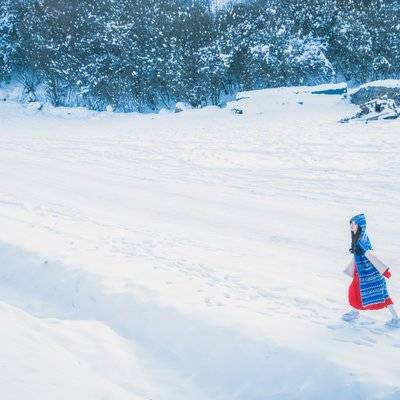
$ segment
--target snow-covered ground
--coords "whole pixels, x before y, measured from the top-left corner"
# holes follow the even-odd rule
[[[362,211],[367,215],[369,235],[377,255],[391,266],[393,277],[388,283],[393,300],[400,303],[400,255],[397,243],[400,232],[400,121],[340,124],[336,121],[357,110],[339,96],[312,95],[309,88],[296,87],[243,93],[225,109],[213,107],[174,114],[153,115],[98,113],[85,110],[44,107],[41,111],[10,101],[0,102],[0,388],[2,400],[135,400],[183,400],[400,399],[400,332],[383,326],[389,312],[366,313],[356,324],[346,324],[339,318],[347,309],[348,278],[342,272],[349,260],[349,218]],[[243,115],[231,113],[230,108],[242,108]]]

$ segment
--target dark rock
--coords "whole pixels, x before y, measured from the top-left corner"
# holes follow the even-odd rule
[[[369,86],[367,87],[363,87],[354,93],[350,94],[350,99],[353,104],[360,105],[366,103],[375,99],[386,97],[386,98],[394,100],[397,106],[400,106],[400,87],[396,88],[380,86]]]
[[[367,122],[371,121],[375,121],[381,119],[387,120],[392,119],[396,119],[400,117],[400,107],[398,107],[393,99],[389,99],[385,96],[381,97],[383,98],[374,99],[365,103],[360,104],[360,111],[351,117],[345,118],[338,122],[348,122],[351,120],[357,120]]]
[[[347,93],[347,87],[340,87],[342,88],[338,88],[321,90],[312,91],[311,93],[313,94],[317,94],[334,95],[342,95]]]

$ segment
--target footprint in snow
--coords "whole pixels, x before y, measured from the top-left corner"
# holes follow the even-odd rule
[[[379,335],[386,335],[387,333],[387,331],[383,328],[374,328],[369,330],[371,331],[369,332]]]
[[[331,303],[337,303],[337,300],[333,299],[334,298],[327,297],[326,300],[327,301]]]
[[[345,327],[347,325],[340,323],[341,324],[337,323],[339,324],[329,324],[325,326],[329,329],[334,330],[340,329]]]
[[[376,339],[366,336],[362,337],[360,339],[366,342],[373,344],[377,343]]]
[[[376,322],[370,321],[359,321],[361,322],[355,321],[349,321],[347,322],[340,322],[326,325],[327,328],[333,330],[344,329],[349,327],[353,329],[358,327],[362,327],[366,326],[367,327],[370,325],[374,324]]]
[[[371,341],[367,340],[358,339],[342,338],[334,338],[335,342],[336,341],[347,343],[351,343],[362,346],[373,347],[374,342],[373,344]]]
[[[360,320],[359,325],[365,326],[370,325],[374,325],[375,323],[375,321],[361,321]]]

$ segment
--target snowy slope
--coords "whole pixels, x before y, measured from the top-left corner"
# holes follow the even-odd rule
[[[400,297],[400,263],[395,239],[399,233],[400,161],[398,154],[400,121],[387,121],[374,124],[340,124],[336,121],[356,110],[337,96],[312,95],[309,88],[285,88],[244,93],[226,109],[211,107],[174,114],[151,115],[95,113],[90,111],[46,108],[41,111],[8,101],[0,103],[0,291],[2,331],[1,375],[7,399],[53,399],[56,390],[76,399],[336,399],[400,399],[400,332],[384,328],[385,312],[367,313],[356,325],[347,325],[339,319],[345,310],[348,280],[342,272],[349,259],[348,218],[363,211],[368,217],[370,238],[377,253],[392,267],[393,277],[388,285],[395,303]],[[232,107],[243,109],[243,116],[231,113]]]

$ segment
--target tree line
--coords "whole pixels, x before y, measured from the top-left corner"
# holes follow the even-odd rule
[[[344,80],[354,83],[377,79],[398,77],[400,73],[400,3],[396,0],[257,0],[231,3],[216,9],[207,1],[164,0],[0,0],[0,81],[17,80],[23,84],[27,100],[45,99],[55,105],[82,106],[101,111],[109,107],[121,112],[157,110],[183,100],[195,107],[211,104],[222,104],[239,91],[279,86],[314,84]]]

